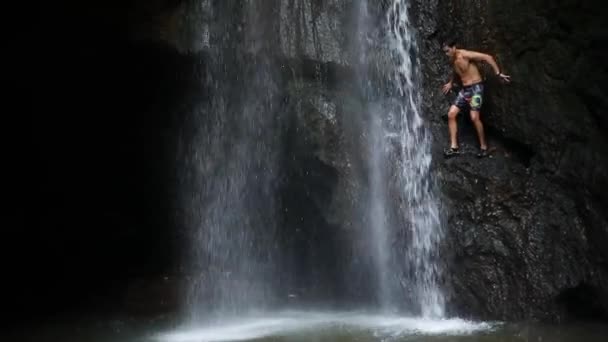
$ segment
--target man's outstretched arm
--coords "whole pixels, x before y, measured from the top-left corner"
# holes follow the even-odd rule
[[[479,61],[483,61],[489,64],[493,69],[496,75],[502,79],[508,82],[510,81],[510,76],[501,73],[500,69],[497,64],[493,56],[486,54],[478,52],[472,51],[467,51],[462,51],[463,57],[473,60]]]

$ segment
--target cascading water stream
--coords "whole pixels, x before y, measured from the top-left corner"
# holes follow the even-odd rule
[[[363,168],[367,170],[367,180],[368,192],[363,195],[366,199],[367,210],[363,212],[363,216],[367,218],[363,227],[364,244],[360,247],[372,260],[370,266],[373,270],[369,273],[374,275],[375,302],[379,306],[381,311],[393,311],[396,297],[396,281],[391,268],[391,251],[389,243],[391,239],[391,227],[388,184],[387,180],[390,167],[388,142],[386,138],[386,130],[384,120],[384,104],[376,99],[376,92],[380,87],[371,80],[369,76],[371,72],[369,68],[373,64],[374,58],[370,43],[375,41],[369,37],[374,27],[372,9],[367,1],[362,1],[359,6],[358,19],[358,56],[357,73],[360,87],[366,106],[365,117],[358,119],[361,133],[357,133],[364,139],[362,150],[365,162]],[[362,213],[354,213],[360,219]]]
[[[377,301],[382,311],[394,311],[400,308],[425,317],[442,317],[444,313],[444,299],[439,285],[440,267],[438,248],[442,235],[438,204],[430,178],[431,142],[428,129],[424,124],[420,110],[421,98],[419,87],[418,62],[416,55],[417,47],[408,15],[407,1],[394,0],[386,7],[374,2],[362,2],[359,14],[360,58],[358,66],[359,82],[366,104],[367,117],[363,121],[361,128],[366,139],[364,152],[369,188],[368,195],[367,226],[362,227],[367,243],[362,246],[372,258],[376,283]],[[383,22],[377,23],[378,9],[386,11]]]
[[[421,99],[418,71],[417,48],[408,14],[408,4],[406,0],[393,0],[385,19],[389,30],[389,46],[394,58],[393,73],[390,81],[400,100],[395,108],[398,120],[396,124],[400,148],[397,166],[400,172],[397,178],[397,183],[402,191],[403,200],[399,210],[409,224],[409,240],[406,246],[406,264],[411,275],[408,285],[414,287],[414,294],[421,315],[425,317],[442,317],[444,313],[444,298],[438,283],[441,269],[437,249],[443,235],[439,212],[438,200],[434,194],[430,175],[431,153],[431,142],[428,129],[424,125],[420,111]]]
[[[186,304],[193,324],[215,318],[220,320],[270,308],[275,298],[279,272],[276,266],[276,179],[278,171],[279,134],[267,134],[278,131],[277,107],[279,90],[276,67],[262,51],[251,55],[252,46],[257,47],[263,29],[257,17],[256,2],[222,2],[212,6],[206,1],[199,1],[195,10],[204,10],[203,18],[218,17],[225,26],[219,38],[221,47],[201,56],[201,93],[208,98],[197,103],[183,125],[179,155],[184,164],[180,174],[182,185],[181,192],[184,209],[183,222],[189,230],[191,244],[187,270],[192,276]],[[230,23],[232,16],[242,15],[246,31]]]

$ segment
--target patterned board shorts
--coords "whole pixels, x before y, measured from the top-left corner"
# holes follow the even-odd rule
[[[476,83],[471,85],[465,86],[460,90],[457,97],[453,103],[460,109],[465,111],[468,106],[472,111],[478,111],[481,109],[483,101],[483,94],[484,88],[482,83]]]

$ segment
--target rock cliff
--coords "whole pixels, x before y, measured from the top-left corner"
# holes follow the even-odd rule
[[[425,112],[433,127],[436,170],[449,214],[448,224],[450,257],[449,277],[453,292],[452,303],[456,312],[487,318],[515,319],[530,318],[546,319],[606,317],[608,302],[606,244],[608,231],[606,190],[608,186],[608,141],[606,137],[606,68],[601,62],[606,55],[600,51],[607,38],[607,32],[598,15],[599,1],[580,3],[569,1],[414,1],[424,73]],[[446,58],[440,51],[440,40],[455,36],[461,47],[495,55],[502,70],[514,78],[510,85],[500,84],[486,67],[487,98],[482,115],[493,151],[492,158],[477,161],[472,154],[446,161],[442,160],[440,149],[448,145],[445,113],[452,97],[443,96],[439,89],[449,75]],[[478,146],[475,133],[466,115],[461,115],[459,123],[465,150],[474,152]]]

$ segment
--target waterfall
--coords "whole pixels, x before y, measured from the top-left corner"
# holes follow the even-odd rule
[[[223,317],[276,308],[278,294],[286,292],[280,276],[292,277],[297,270],[287,269],[285,246],[278,236],[289,233],[288,227],[278,227],[282,209],[277,201],[282,133],[285,127],[279,119],[288,115],[280,105],[287,97],[285,78],[294,76],[277,65],[276,50],[276,27],[264,17],[273,7],[270,2],[252,1],[225,1],[204,8],[205,18],[213,18],[212,30],[201,46],[213,46],[200,55],[200,97],[186,117],[179,149],[181,218],[190,240],[187,271],[192,277],[187,303],[195,322],[209,316]],[[430,179],[431,141],[420,112],[421,99],[415,41],[408,17],[407,1],[394,0],[388,3],[359,1],[358,61],[353,63],[359,84],[355,94],[347,93],[365,106],[364,111],[344,118],[352,127],[351,138],[356,141],[357,169],[352,183],[362,184],[352,221],[359,222],[357,242],[342,248],[352,249],[357,260],[348,270],[338,270],[348,279],[364,279],[370,286],[353,285],[356,296],[359,288],[374,291],[370,296],[384,312],[403,308],[426,317],[443,317],[444,300],[439,285],[440,268],[437,248],[442,236],[437,199]],[[320,279],[304,279],[304,283],[315,283]]]
[[[399,172],[396,183],[401,191],[402,200],[399,210],[408,224],[409,240],[404,247],[406,251],[406,266],[409,270],[409,286],[413,286],[418,309],[423,316],[440,317],[444,315],[444,298],[438,283],[440,267],[437,249],[443,235],[439,212],[438,200],[434,193],[433,184],[430,178],[431,146],[430,132],[424,125],[420,111],[421,99],[418,71],[417,46],[409,18],[407,0],[393,0],[386,16],[387,25],[390,32],[388,36],[390,50],[394,58],[393,71],[390,84],[400,99],[397,106],[393,107],[396,112],[392,114],[396,117],[395,127],[397,131],[399,151],[397,161]]]
[[[377,301],[383,311],[392,311],[402,309],[427,317],[442,317],[444,313],[444,299],[439,285],[440,265],[438,246],[442,238],[442,229],[438,203],[430,177],[431,151],[431,140],[420,111],[421,100],[416,42],[408,15],[407,1],[393,0],[386,6],[373,2],[362,1],[359,17],[359,61],[358,66],[359,84],[366,102],[366,114],[361,127],[365,141],[363,150],[367,177],[367,210],[363,236],[366,242],[362,247],[373,261],[369,264],[373,269],[370,273],[374,275]],[[386,11],[382,17],[383,21],[377,22],[380,11]]]
[[[356,218],[362,221],[361,229],[363,243],[357,247],[361,254],[372,260],[366,264],[371,269],[367,272],[373,277],[367,281],[375,282],[371,287],[374,292],[373,298],[382,311],[390,311],[395,309],[394,304],[398,292],[396,279],[391,268],[391,252],[390,247],[392,222],[389,217],[391,210],[389,198],[390,194],[387,181],[390,167],[390,149],[386,138],[385,115],[385,104],[382,100],[378,100],[378,90],[383,88],[373,81],[374,69],[375,64],[373,32],[375,27],[373,10],[365,0],[359,5],[358,20],[358,30],[357,53],[359,57],[356,71],[362,96],[366,104],[362,117],[357,118],[357,131],[348,134],[356,134],[362,141],[359,149],[363,155],[361,168],[367,171],[362,175],[357,175],[358,182],[366,185],[367,190],[361,194],[365,211],[353,213]]]
[[[206,16],[225,16],[222,38],[222,47],[200,55],[200,93],[205,98],[199,98],[184,122],[178,155],[182,163],[180,174],[182,207],[186,210],[182,215],[182,221],[187,230],[190,242],[187,271],[192,277],[186,305],[189,309],[193,323],[215,316],[219,319],[266,309],[272,305],[278,280],[275,259],[277,245],[275,240],[277,209],[276,180],[278,172],[279,130],[278,126],[279,78],[267,55],[261,51],[251,52],[257,42],[259,26],[258,19],[248,13],[258,13],[237,2],[227,2],[206,9]],[[246,31],[232,25],[229,18],[244,12]],[[220,13],[208,13],[214,9]]]

